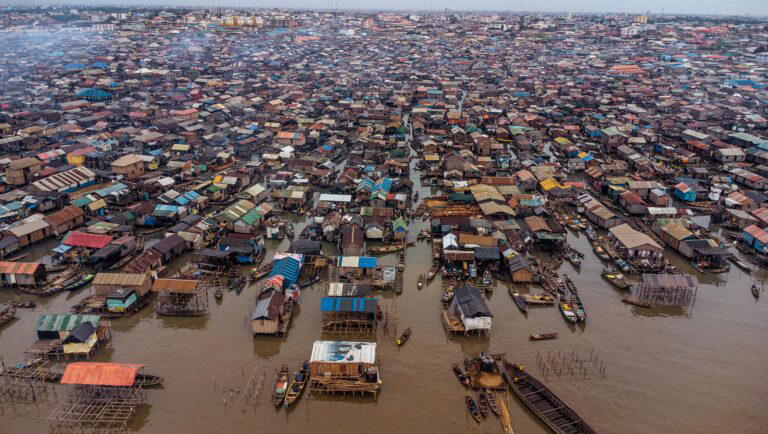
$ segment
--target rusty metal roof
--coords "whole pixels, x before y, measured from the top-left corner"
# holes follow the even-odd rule
[[[178,293],[187,293],[191,294],[196,292],[198,287],[201,282],[198,280],[181,279],[159,278],[153,283],[152,290],[154,292],[159,292],[164,291]]]
[[[96,275],[93,281],[93,285],[105,285],[128,286],[140,286],[144,284],[149,277],[145,274],[119,273],[105,273],[103,272]]]
[[[145,365],[133,364],[105,363],[89,362],[77,362],[71,363],[67,366],[61,379],[61,384],[91,385],[125,387],[132,386],[134,382],[139,369]]]

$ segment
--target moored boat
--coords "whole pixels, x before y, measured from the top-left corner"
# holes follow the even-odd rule
[[[296,373],[291,381],[284,399],[284,407],[288,407],[293,404],[299,399],[307,384],[310,369],[309,362],[306,361],[302,364],[302,368]]]
[[[583,434],[592,434],[596,432],[573,410],[542,383],[527,373],[521,365],[508,363],[505,359],[503,363],[504,367],[502,375],[512,390],[526,406],[556,433]]]
[[[523,297],[518,293],[514,292],[515,293],[511,293],[512,298],[516,305],[522,312],[526,313],[527,311],[527,303]]]
[[[619,289],[627,289],[631,287],[631,284],[622,273],[618,272],[604,271],[600,274],[605,280],[613,286]]]
[[[83,287],[90,283],[95,277],[95,274],[86,274],[76,281],[64,287],[64,290],[69,291],[74,291]]]
[[[579,269],[580,269],[582,260],[581,259],[575,252],[571,251],[569,251],[566,255],[566,259],[572,264],[574,268]]]
[[[470,382],[469,377],[460,369],[458,364],[456,363],[455,363],[452,368],[454,373],[457,377],[461,384],[465,386],[469,386]]]
[[[555,303],[556,299],[552,296],[548,294],[537,295],[535,294],[521,294],[522,298],[523,298],[527,305],[551,305]]]
[[[287,392],[290,379],[290,372],[287,365],[283,364],[280,370],[277,371],[273,390],[273,402],[276,407],[280,406],[284,400]]]
[[[571,306],[570,303],[565,302],[561,301],[559,305],[561,312],[567,322],[573,323],[577,322],[578,319]]]
[[[436,275],[439,269],[439,260],[433,260],[432,265],[430,269],[426,275],[426,279],[427,281],[431,281]]]
[[[486,391],[483,389],[479,389],[477,393],[477,400],[476,400],[480,413],[483,417],[487,416],[489,411],[489,407],[487,395]]]
[[[407,247],[405,243],[398,243],[400,244],[383,245],[369,248],[368,251],[369,254],[382,254],[391,253],[403,250]]]
[[[475,400],[468,394],[465,399],[467,409],[470,414],[475,420],[475,421],[479,423],[481,421],[479,408]]]
[[[493,390],[486,390],[486,395],[489,406],[491,410],[495,415],[500,416],[501,414],[501,408],[499,404],[499,400],[497,398],[496,392]]]
[[[13,319],[17,309],[14,305],[10,304],[2,304],[0,307],[0,327],[2,327]]]

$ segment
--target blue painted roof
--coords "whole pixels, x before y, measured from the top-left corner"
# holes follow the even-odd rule
[[[321,305],[320,310],[323,312],[370,312],[372,313],[376,311],[377,301],[375,298],[363,298],[341,297],[323,297],[321,300]]]
[[[374,191],[378,190],[382,190],[388,193],[390,192],[392,185],[392,179],[386,177],[381,179],[376,183],[375,189]]]
[[[359,257],[359,262],[358,264],[359,268],[375,268],[377,263],[377,259],[374,257]]]
[[[290,285],[297,281],[301,267],[301,261],[292,257],[286,257],[275,261],[272,269],[267,278],[271,278],[277,275],[282,275],[284,278],[284,284]]]
[[[79,91],[76,95],[77,97],[84,98],[100,99],[111,98],[112,96],[111,94],[102,90],[93,88],[87,88]]]

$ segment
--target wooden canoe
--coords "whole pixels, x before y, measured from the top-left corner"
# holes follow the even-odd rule
[[[573,410],[542,383],[522,369],[521,365],[509,363],[504,359],[503,364],[503,377],[513,391],[528,408],[556,433],[583,434],[591,434],[596,432],[588,424],[579,417],[577,413]]]
[[[397,340],[397,346],[401,346],[407,342],[410,337],[411,333],[411,327],[407,328],[406,329],[403,333]]]
[[[511,293],[513,300],[517,306],[523,313],[527,313],[527,303],[523,297],[518,293],[514,292],[515,293]]]
[[[11,304],[4,304],[0,306],[0,327],[1,327],[8,323],[13,319],[16,312],[17,308]]]
[[[484,389],[480,389],[477,393],[477,399],[476,401],[481,415],[484,417],[488,415],[489,409],[487,394]]]
[[[293,404],[298,400],[305,388],[308,381],[309,371],[309,362],[305,360],[302,366],[302,369],[295,374],[288,388],[284,401],[284,407],[288,407]]]
[[[480,412],[477,404],[475,400],[468,394],[465,398],[466,406],[469,413],[475,420],[475,421],[479,423],[481,419],[480,418]]]
[[[95,277],[95,274],[86,274],[76,281],[64,287],[64,290],[69,291],[74,291],[83,287],[90,283]]]
[[[605,280],[613,286],[619,289],[628,289],[631,285],[631,283],[627,281],[623,273],[618,272],[614,273],[614,272],[605,271],[600,274]]]
[[[550,332],[552,333],[531,334],[530,336],[530,340],[544,340],[553,339],[557,337],[558,336],[558,332]]]
[[[501,414],[501,410],[497,396],[495,390],[486,390],[485,392],[489,406],[491,410],[495,415],[500,416]]]
[[[635,300],[632,299],[628,296],[622,298],[622,302],[639,307],[644,308],[650,308],[653,306],[651,303],[643,301]]]
[[[457,377],[461,384],[465,386],[469,386],[470,382],[470,381],[467,375],[460,369],[458,364],[456,363],[455,363],[452,368],[454,373]]]
[[[290,380],[290,372],[287,365],[283,364],[280,370],[277,371],[273,390],[273,402],[276,407],[279,407],[283,402],[288,389],[289,384]]]
[[[369,254],[383,254],[396,252],[402,250],[406,249],[406,244],[402,243],[404,244],[385,245],[369,248],[368,251]]]

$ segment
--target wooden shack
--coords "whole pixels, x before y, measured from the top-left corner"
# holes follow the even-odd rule
[[[278,334],[283,317],[282,318],[285,302],[285,298],[283,293],[278,290],[271,290],[263,293],[257,298],[255,307],[251,317],[251,324],[252,332],[254,336],[261,334],[274,335]]]
[[[176,234],[174,234],[161,240],[150,248],[160,254],[163,263],[166,264],[170,262],[175,258],[181,255],[184,250],[186,244],[184,239]]]
[[[47,238],[51,235],[51,228],[48,222],[43,219],[36,220],[33,220],[11,228],[6,231],[17,238],[21,248]]]
[[[147,294],[152,287],[152,281],[149,274],[117,273],[100,272],[95,277],[92,283],[95,295],[106,297],[113,291],[119,289],[131,289],[135,291],[137,297],[140,298]]]
[[[310,390],[316,393],[369,393],[376,394],[380,387],[379,369],[376,360],[376,343],[366,342],[334,341],[315,341],[310,359]]]
[[[51,213],[43,219],[50,225],[52,233],[57,236],[61,235],[81,225],[85,222],[85,214],[81,209],[73,205]]]
[[[373,298],[351,297],[322,297],[320,309],[322,313],[322,328],[324,332],[333,333],[348,333],[371,334],[375,335],[380,310],[377,299]]]
[[[205,286],[200,280],[184,279],[172,279],[160,278],[155,280],[152,286],[152,292],[159,293],[155,303],[155,310],[158,314],[174,316],[196,316],[204,314],[207,310],[208,306],[208,294]]]
[[[533,268],[529,260],[524,255],[515,255],[507,260],[507,264],[512,281],[515,282],[525,283],[533,281]]]
[[[46,269],[45,264],[29,262],[12,262],[2,261],[0,264],[0,282],[1,286],[16,287],[22,286],[27,287],[36,287],[45,285],[46,281]]]

